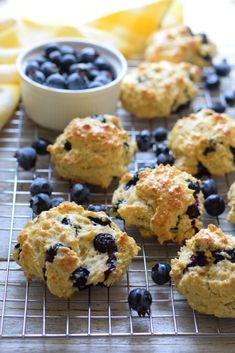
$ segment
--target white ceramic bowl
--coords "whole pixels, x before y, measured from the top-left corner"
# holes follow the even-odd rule
[[[62,130],[73,118],[78,117],[82,118],[94,114],[103,114],[108,113],[112,114],[115,110],[119,96],[120,84],[127,70],[127,62],[121,53],[116,50],[91,41],[77,39],[66,38],[53,41],[62,45],[65,44],[71,45],[76,51],[88,46],[95,48],[99,53],[109,61],[113,68],[115,75],[115,79],[108,84],[97,88],[82,90],[74,90],[56,89],[39,84],[31,80],[25,73],[25,67],[28,61],[38,55],[42,54],[44,49],[49,42],[44,43],[23,51],[19,56],[17,62],[17,68],[20,76],[22,96],[23,101],[26,112],[30,118],[40,125],[55,130]]]

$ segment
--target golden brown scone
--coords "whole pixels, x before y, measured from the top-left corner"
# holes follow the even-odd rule
[[[235,181],[230,187],[229,191],[227,196],[229,201],[228,205],[230,209],[228,214],[227,216],[227,220],[231,223],[235,223]]]
[[[176,159],[175,164],[178,168],[194,175],[198,174],[199,170],[203,165],[211,174],[218,175],[223,175],[232,172],[234,169],[235,147],[235,121],[231,118],[224,114],[220,114],[208,109],[204,109],[200,111],[178,120],[169,135],[169,146],[172,150],[175,158]]]
[[[128,266],[134,256],[138,254],[139,248],[136,244],[134,239],[130,237],[119,229],[104,212],[95,212],[83,210],[83,207],[70,202],[63,202],[58,206],[42,213],[32,221],[28,222],[18,237],[18,241],[13,254],[14,259],[22,268],[27,279],[31,279],[35,276],[44,281],[45,281],[51,293],[59,297],[69,298],[74,292],[92,285],[102,284],[108,286],[119,281],[122,276],[126,273]]]
[[[179,254],[179,258],[175,258],[171,262],[172,269],[170,274],[175,283],[177,290],[185,297],[192,308],[204,314],[212,314],[218,317],[235,317],[235,236],[224,234],[222,230],[218,228],[214,225],[210,224],[207,229],[202,229],[191,239],[186,241],[186,245],[181,248]]]
[[[211,60],[216,53],[216,47],[208,38],[205,34],[199,34],[193,35],[189,27],[182,25],[169,28],[158,31],[151,36],[147,44],[147,48],[145,54],[146,60],[153,62],[158,62],[162,60],[170,61],[176,63],[185,62],[189,62],[193,64],[197,65],[201,67],[207,66],[211,64]]]
[[[112,203],[114,212],[125,221],[127,226],[133,225],[139,228],[140,234],[144,237],[157,236],[160,243],[170,240],[181,244],[185,239],[191,238],[202,226],[200,218],[203,211],[203,196],[200,187],[200,181],[186,173],[174,167],[161,165],[153,169],[147,169],[138,172],[133,175],[129,173],[125,174],[121,180],[118,188],[114,193]]]
[[[195,84],[200,79],[200,70],[199,68],[188,63],[184,63],[176,64],[164,61],[157,63],[142,63],[131,71],[123,80],[121,87],[121,92],[120,99],[125,109],[137,117],[142,118],[147,118],[164,117],[175,111],[178,107],[187,103],[197,94],[197,88]]]
[[[114,177],[121,177],[127,171],[127,167],[136,149],[136,143],[129,138],[127,132],[122,129],[121,121],[118,117],[110,115],[94,115],[83,119],[77,118],[71,121],[62,134],[58,136],[54,144],[47,147],[49,151],[57,173],[63,178],[75,181],[85,182],[107,188]]]

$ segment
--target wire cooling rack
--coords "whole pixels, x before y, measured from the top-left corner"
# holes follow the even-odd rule
[[[128,229],[128,233],[134,237],[142,249],[132,262],[127,273],[119,284],[108,288],[92,288],[79,292],[69,300],[58,299],[50,294],[45,285],[35,279],[30,283],[26,281],[20,268],[13,260],[11,255],[18,235],[26,222],[32,218],[32,213],[29,207],[29,187],[35,174],[51,179],[54,189],[53,196],[61,196],[68,200],[69,183],[56,177],[50,162],[49,156],[42,156],[38,158],[35,170],[26,172],[19,168],[13,155],[18,148],[30,144],[38,137],[42,137],[52,140],[56,137],[57,133],[38,127],[26,117],[23,107],[19,107],[11,121],[0,134],[0,298],[0,337],[103,336],[125,336],[154,335],[158,336],[171,335],[203,335],[226,336],[235,335],[235,319],[219,319],[194,312],[188,305],[186,301],[176,290],[173,284],[158,286],[151,281],[151,268],[158,261],[167,261],[176,256],[179,247],[171,243],[161,246],[156,239],[142,240],[134,229]],[[188,108],[180,111],[169,118],[150,121],[132,118],[119,105],[117,109],[117,115],[122,117],[124,127],[134,139],[137,132],[145,128],[152,130],[158,126],[165,126],[170,129],[177,119],[217,99],[223,100],[222,92],[226,87],[234,88],[235,76],[234,69],[228,78],[223,79],[220,89],[210,92],[204,89],[201,84],[199,95]],[[150,317],[141,318],[134,312],[130,311],[127,301],[129,291],[137,287],[144,287],[151,291],[153,299]],[[117,180],[105,192],[97,187],[91,187],[91,194],[90,203],[102,203],[110,207],[112,194],[117,185]],[[226,221],[226,211],[220,218],[204,217],[204,225],[211,223],[219,224],[224,231],[235,235],[235,227]],[[130,166],[130,170],[138,170],[147,161],[154,161],[154,154],[150,152],[138,152],[133,162]],[[219,192],[226,198],[228,187],[235,179],[233,173],[222,178],[216,178],[218,184]],[[235,112],[234,108],[228,108],[227,113],[235,118]],[[124,227],[122,222],[117,220],[120,227]],[[131,65],[137,64],[133,61]]]

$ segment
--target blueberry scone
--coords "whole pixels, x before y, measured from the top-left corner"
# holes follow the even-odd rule
[[[165,60],[176,63],[183,62],[189,62],[193,64],[197,65],[201,67],[211,65],[211,61],[213,57],[216,53],[216,47],[208,38],[204,33],[200,34],[193,34],[189,27],[185,25],[180,25],[170,28],[164,29],[153,34],[150,38],[147,44],[147,48],[145,54],[146,60],[153,62],[158,62],[162,60]]]
[[[222,230],[218,228],[214,225],[210,224],[207,229],[202,229],[191,239],[186,241],[186,245],[181,248],[179,253],[179,257],[172,260],[171,263],[172,269],[170,274],[175,283],[177,290],[185,297],[192,308],[203,314],[212,314],[218,317],[235,317],[235,240],[234,236],[224,234]]]
[[[75,181],[86,182],[92,184],[98,185],[104,188],[108,187],[114,177],[121,177],[127,171],[127,167],[136,149],[136,143],[129,138],[127,132],[122,129],[121,121],[118,117],[110,115],[95,115],[83,119],[77,118],[71,121],[62,134],[58,136],[54,144],[47,147],[49,151],[57,173],[63,178]]]
[[[101,285],[109,286],[117,282],[127,270],[128,265],[134,256],[138,254],[139,248],[136,244],[134,239],[130,237],[119,229],[104,212],[96,212],[84,210],[82,207],[70,202],[63,202],[58,206],[48,211],[43,212],[33,220],[27,223],[18,238],[13,255],[14,259],[22,268],[27,279],[31,279],[35,276],[46,283],[51,293],[59,297],[69,298],[74,292],[92,285],[103,284]]]
[[[137,117],[142,118],[151,118],[168,116],[178,108],[191,100],[197,93],[197,88],[195,83],[200,79],[200,70],[199,68],[188,63],[184,63],[176,64],[164,61],[157,63],[142,63],[131,71],[123,80],[121,87],[121,94],[120,99],[125,109]]]
[[[228,198],[229,202],[228,205],[230,209],[227,216],[227,220],[231,223],[235,223],[235,181],[230,187],[229,191],[228,192]]]
[[[222,175],[231,172],[235,169],[235,121],[231,118],[224,114],[220,114],[208,109],[204,109],[194,114],[192,114],[177,121],[169,135],[169,146],[172,150],[176,160],[175,165],[180,169],[188,172],[194,175],[198,174],[202,167],[207,169],[211,174],[218,175]]]
[[[200,187],[200,182],[189,174],[174,167],[161,165],[153,169],[147,168],[134,174],[127,173],[122,178],[118,188],[114,193],[112,203],[115,214],[123,219],[128,227],[132,225],[139,228],[140,234],[144,237],[156,236],[160,243],[170,240],[180,243],[187,239],[192,237],[202,226],[200,217],[203,212],[203,196]]]

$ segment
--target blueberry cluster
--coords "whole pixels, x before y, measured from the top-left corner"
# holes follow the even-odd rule
[[[25,170],[27,171],[35,167],[35,166],[37,159],[37,155],[44,155],[48,154],[47,150],[47,146],[51,143],[47,139],[41,138],[39,138],[33,142],[31,146],[22,147],[16,152],[14,156],[17,160],[20,167]]]
[[[109,83],[115,78],[112,66],[107,60],[106,58],[101,55],[92,47],[86,47],[77,52],[73,47],[66,45],[60,45],[56,43],[50,43],[45,48],[43,55],[37,56],[29,61],[28,62],[25,69],[25,73],[29,78],[38,83],[49,87],[58,89],[79,90],[90,89],[100,87]]]
[[[170,281],[170,274],[171,268],[170,264],[166,263],[156,263],[152,268],[151,273],[152,281],[159,285],[162,285]]]
[[[33,210],[34,214],[39,215],[41,212],[49,210],[49,209],[57,206],[65,200],[61,197],[53,198],[51,200],[50,196],[53,190],[51,183],[46,179],[42,177],[38,176],[33,181],[30,187],[31,198],[30,201],[30,206]]]
[[[220,85],[220,77],[224,77],[229,75],[231,70],[231,66],[230,65],[225,58],[219,62],[215,63],[213,66],[204,68],[203,77],[205,87],[211,90],[217,89]],[[235,105],[235,91],[232,89],[228,89],[223,92],[223,103],[220,101],[215,100],[211,105],[207,106],[207,108],[211,109],[219,113],[221,113],[225,112],[226,108],[226,104],[230,106],[231,106]]]
[[[201,189],[205,198],[205,202],[204,205],[206,210],[209,215],[217,217],[218,216],[224,212],[225,208],[225,202],[222,196],[218,194],[217,186],[215,181],[211,178],[205,180],[204,181],[203,179]]]
[[[130,308],[136,311],[140,317],[143,316],[143,318],[146,314],[149,315],[150,315],[150,310],[152,302],[152,298],[151,294],[147,289],[143,288],[135,288],[130,292],[128,297],[128,301]]]
[[[174,164],[174,158],[171,150],[169,149],[164,141],[166,141],[168,135],[168,131],[167,129],[163,127],[158,127],[160,128],[157,128],[153,131],[152,132],[146,129],[140,132],[136,135],[136,139],[137,145],[140,151],[147,151],[152,148],[156,155],[156,163],[146,163],[143,168],[151,168],[151,169],[155,168],[155,166],[160,164],[167,165],[167,164],[172,165]]]

